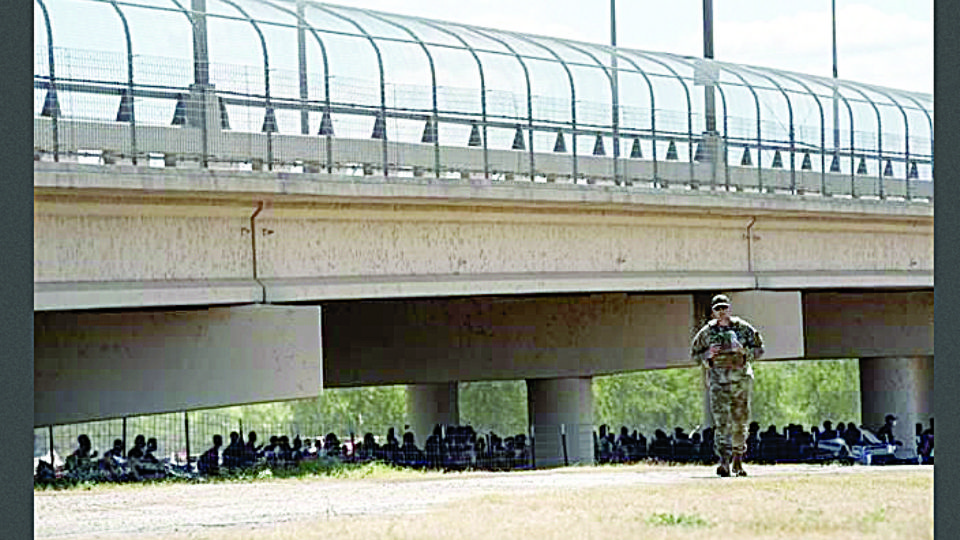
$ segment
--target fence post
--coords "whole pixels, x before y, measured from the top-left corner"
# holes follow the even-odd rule
[[[561,440],[563,452],[564,461],[564,465],[569,466],[568,457],[566,439],[565,424],[561,424],[560,429],[561,427]]]
[[[190,462],[190,455],[189,432],[189,425],[188,412],[184,410],[184,420],[185,440],[186,462],[187,469],[189,470]]]
[[[50,463],[51,467],[55,470],[54,451],[54,444],[53,425],[48,426],[49,437],[50,459]]]
[[[533,469],[536,469],[536,455],[535,444],[536,446],[535,429],[534,424],[530,424],[529,428],[531,441],[531,464]]]

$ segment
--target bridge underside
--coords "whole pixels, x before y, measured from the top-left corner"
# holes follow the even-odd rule
[[[410,384],[414,393],[411,424],[422,442],[435,421],[456,421],[455,393],[451,404],[449,385],[461,381],[527,379],[541,403],[530,408],[538,414],[540,429],[551,433],[559,425],[590,425],[593,408],[579,402],[588,399],[590,377],[629,371],[691,366],[688,351],[690,335],[705,319],[709,294],[670,293],[654,294],[601,293],[597,294],[408,299],[328,302],[321,306],[245,306],[187,310],[35,312],[35,426],[131,415],[317,396],[322,387]],[[923,362],[933,356],[933,291],[839,292],[747,291],[731,293],[737,313],[755,322],[768,341],[766,359],[861,358],[868,362],[864,390],[865,423],[892,406],[913,408],[916,418],[929,414],[931,365]],[[896,374],[899,365],[876,363],[882,358],[910,359],[906,379]],[[584,439],[579,459],[588,459],[592,448]],[[545,454],[538,459],[545,464],[552,458]]]

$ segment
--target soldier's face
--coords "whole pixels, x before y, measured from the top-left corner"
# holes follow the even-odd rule
[[[721,322],[725,322],[729,320],[730,308],[729,306],[720,305],[713,308],[713,315],[717,320]]]

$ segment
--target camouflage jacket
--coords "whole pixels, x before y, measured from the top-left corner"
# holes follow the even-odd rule
[[[735,316],[731,316],[729,325],[721,327],[716,319],[711,320],[698,331],[691,344],[691,356],[700,365],[707,369],[728,368],[732,366],[738,366],[752,376],[751,361],[759,357],[763,352],[763,343],[761,335],[747,321]],[[706,353],[713,344],[719,345],[722,350],[711,360],[706,359]],[[737,353],[729,350],[735,348],[735,340],[743,347],[745,353]]]

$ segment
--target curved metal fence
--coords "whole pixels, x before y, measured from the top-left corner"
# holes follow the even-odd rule
[[[305,1],[249,0],[36,0],[35,29],[35,158],[168,167],[202,167],[408,177],[470,178],[479,182],[513,180],[692,189],[707,186],[732,190],[861,197],[933,200],[932,96],[853,82],[671,54],[626,49]],[[715,113],[705,110],[703,88],[717,96]]]

